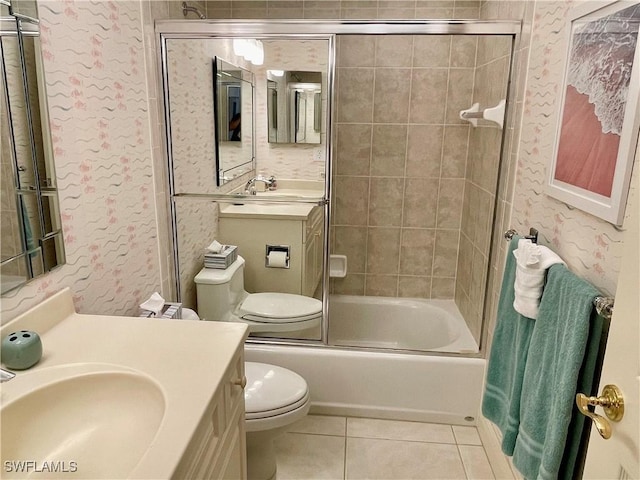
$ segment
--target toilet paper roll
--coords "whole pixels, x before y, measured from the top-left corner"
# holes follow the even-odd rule
[[[267,263],[269,267],[280,268],[287,268],[287,253],[280,251],[271,251],[268,255],[268,261]]]

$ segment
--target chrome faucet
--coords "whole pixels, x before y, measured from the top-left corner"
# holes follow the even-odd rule
[[[4,369],[0,368],[0,383],[3,383],[12,379],[15,377],[15,373],[9,371]]]
[[[277,182],[274,176],[267,178],[261,175],[258,175],[248,181],[245,185],[245,194],[256,195],[255,182],[263,182],[267,190],[272,191],[276,190],[277,186]]]

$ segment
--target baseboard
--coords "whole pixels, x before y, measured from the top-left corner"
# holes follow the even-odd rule
[[[523,478],[515,472],[509,459],[502,451],[501,446],[501,440],[492,423],[481,415],[477,420],[477,429],[495,477],[498,480],[511,480]]]

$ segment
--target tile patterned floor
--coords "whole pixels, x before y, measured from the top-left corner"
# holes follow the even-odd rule
[[[276,440],[278,463],[277,480],[341,479],[345,480],[360,479],[404,480],[409,479],[495,479],[475,427],[458,426],[349,417],[310,415],[292,426],[288,433]]]

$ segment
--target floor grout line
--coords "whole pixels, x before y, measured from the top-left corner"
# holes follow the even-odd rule
[[[472,430],[459,431],[460,441],[456,435],[456,427],[473,428],[477,434],[477,426],[464,426],[449,424],[438,424],[430,422],[408,421],[399,420],[396,422],[429,425],[435,425],[441,427],[450,427],[444,430],[450,431],[453,441],[440,441],[436,440],[395,437],[391,438],[384,436],[373,436],[365,434],[350,434],[349,423],[349,416],[311,415],[319,422],[323,422],[316,417],[324,417],[343,420],[329,428],[337,429],[337,432],[325,432],[297,430],[286,432],[295,435],[329,438],[333,438],[335,442],[342,441],[341,454],[335,457],[336,467],[341,469],[342,480],[346,480],[349,474],[348,470],[349,458],[349,443],[356,440],[372,440],[380,442],[390,442],[388,448],[402,448],[401,443],[409,444],[420,445],[426,445],[454,448],[451,452],[455,452],[457,468],[462,468],[463,478],[471,479],[477,466],[473,458],[465,460],[465,455],[469,456],[471,451],[469,447],[481,449],[487,461],[486,449],[479,438],[475,439]],[[489,461],[490,474],[496,477]],[[358,470],[358,464],[359,460],[352,458],[352,461],[356,461],[356,470]],[[334,471],[335,477],[339,478],[338,471]],[[367,419],[371,420],[387,420],[385,419]],[[358,454],[351,452],[357,458]],[[312,423],[309,428],[314,428]],[[299,440],[293,440],[296,444]],[[463,449],[467,452],[463,455]],[[396,443],[395,447],[391,444]]]

